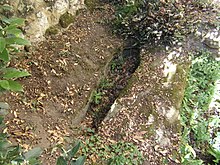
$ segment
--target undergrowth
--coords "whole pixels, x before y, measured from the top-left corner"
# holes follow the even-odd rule
[[[80,148],[81,143],[79,140],[72,148],[72,146],[67,150],[64,149],[63,146],[58,147],[62,150],[60,151],[62,151],[61,156],[59,156],[57,160],[56,165],[83,165],[86,159],[86,156],[80,156],[76,157],[76,155],[78,151]]]
[[[98,164],[103,165],[101,164],[108,165],[138,165],[142,164],[144,159],[142,154],[137,148],[134,144],[126,142],[110,142],[107,144],[106,142],[101,136],[97,135],[93,135],[88,138],[90,139],[85,140],[84,145],[82,149],[82,153],[83,155],[87,155],[89,164]],[[91,132],[93,133],[92,129]]]
[[[23,91],[22,85],[16,81],[16,79],[31,75],[26,71],[10,67],[10,61],[16,54],[19,50],[19,45],[26,45],[30,44],[28,41],[22,38],[22,32],[20,28],[24,23],[24,19],[20,18],[10,17],[9,18],[3,14],[12,10],[11,6],[1,4],[0,9],[0,96],[2,92],[9,91],[19,92]],[[3,129],[5,129],[4,118],[9,108],[8,104],[0,101],[0,160],[0,165],[11,165],[30,164],[34,165],[39,163],[38,158],[42,151],[39,147],[34,148],[25,153],[23,151],[20,146],[16,145],[12,145],[8,140],[8,136]]]
[[[215,114],[219,112],[212,112],[209,108],[210,103],[213,96],[216,81],[220,78],[220,72],[219,74],[220,66],[220,62],[212,58],[210,53],[202,51],[192,57],[192,64],[190,72],[188,78],[188,83],[182,104],[181,118],[181,122],[183,126],[182,141],[181,150],[182,160],[182,164],[193,164],[197,165],[202,164],[218,164],[220,159],[220,148],[214,148],[212,144],[216,143],[212,140],[216,139],[220,139],[220,133],[219,131],[220,117]]]

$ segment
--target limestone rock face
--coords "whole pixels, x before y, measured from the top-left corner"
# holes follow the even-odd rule
[[[46,29],[47,29],[52,26],[58,24],[59,22],[60,17],[65,13],[69,13],[73,15],[75,15],[76,11],[79,9],[84,7],[84,0],[15,0],[11,1],[6,1],[6,2],[14,7],[14,10],[15,16],[22,17],[26,19],[26,25],[24,29],[26,38],[33,42],[39,41],[44,39],[43,35],[45,34]]]

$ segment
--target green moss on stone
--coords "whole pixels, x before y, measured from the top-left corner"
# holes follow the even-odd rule
[[[61,27],[66,28],[72,23],[74,22],[74,18],[76,18],[70,13],[67,12],[65,13],[64,14],[60,16],[59,23],[61,26]]]
[[[52,26],[50,27],[46,30],[45,35],[54,35],[58,34],[59,30],[57,26]]]
[[[186,84],[187,86],[187,76],[189,71],[190,65],[191,64],[187,62],[183,63],[185,64],[179,65],[177,67],[176,73],[172,80],[173,88],[170,92],[171,100],[172,100],[174,105],[175,105],[175,108],[180,109],[184,95]]]

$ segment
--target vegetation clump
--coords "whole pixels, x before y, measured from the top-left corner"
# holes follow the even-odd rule
[[[8,11],[12,10],[11,6],[6,5],[2,5],[0,8],[1,13],[0,14],[0,95],[5,91],[12,91],[19,92],[23,91],[21,84],[16,81],[16,79],[31,75],[26,71],[10,67],[10,61],[16,54],[19,50],[19,45],[30,45],[29,41],[22,38],[22,32],[20,28],[24,23],[24,19],[12,17],[8,18],[4,13]],[[21,150],[20,146],[16,146],[9,143],[7,139],[8,135],[3,131],[5,127],[4,120],[5,115],[6,115],[9,108],[8,104],[4,103],[0,103],[0,132],[1,130],[0,137],[0,165],[17,164],[39,164],[38,158],[42,151],[40,148],[35,148],[25,153]]]
[[[57,165],[65,165],[69,164],[74,165],[83,165],[85,161],[86,157],[84,156],[79,156],[77,159],[75,155],[76,155],[80,147],[81,143],[79,141],[73,146],[75,147],[71,147],[69,150],[65,150],[65,149],[61,147],[62,152],[63,151],[61,156],[59,157],[58,158],[56,164]]]
[[[133,143],[121,142],[106,144],[104,140],[98,135],[92,135],[90,138],[85,141],[84,146],[82,149],[82,153],[88,156],[88,159],[91,160],[90,164],[98,164],[117,165],[139,165],[143,163],[143,156],[142,154]]]
[[[220,78],[219,69],[220,71],[220,63],[211,57],[209,53],[203,51],[193,56],[191,70],[188,77],[188,83],[182,104],[181,121],[183,126],[182,141],[181,149],[182,161],[183,164],[205,164],[212,163],[218,164],[220,159],[220,152],[219,148],[215,148],[214,145],[220,139],[219,132],[220,117],[214,114],[218,112],[211,112],[209,109],[209,105],[213,96],[216,81]]]

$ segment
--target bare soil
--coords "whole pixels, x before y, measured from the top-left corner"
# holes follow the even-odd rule
[[[10,112],[5,119],[6,125],[5,132],[9,133],[9,140],[20,145],[27,150],[35,146],[44,148],[45,152],[42,156],[42,164],[55,164],[55,160],[56,154],[51,154],[52,149],[58,144],[64,144],[73,142],[78,132],[76,128],[84,114],[80,115],[82,110],[88,101],[92,91],[96,86],[101,76],[106,65],[116,50],[122,45],[122,41],[111,34],[102,22],[106,20],[105,16],[111,16],[112,10],[106,6],[102,11],[98,10],[91,12],[83,11],[76,17],[76,21],[66,30],[61,31],[59,35],[47,36],[45,41],[38,43],[33,43],[30,52],[21,52],[18,56],[10,65],[28,70],[31,74],[31,76],[20,80],[24,87],[24,93],[14,93],[1,95],[0,101],[8,102],[10,106]]]
[[[30,77],[19,79],[24,87],[24,93],[7,93],[0,96],[0,101],[8,102],[10,106],[10,112],[5,119],[6,125],[4,132],[9,133],[9,140],[14,144],[19,144],[26,150],[38,146],[44,149],[41,159],[43,165],[54,165],[59,153],[56,149],[57,144],[68,145],[78,139],[83,139],[82,130],[86,127],[91,126],[91,120],[85,116],[88,109],[87,105],[90,100],[92,92],[99,88],[100,79],[106,75],[106,67],[113,58],[123,47],[124,42],[120,39],[110,33],[109,28],[103,24],[106,20],[110,20],[113,14],[112,8],[106,4],[100,8],[90,11],[82,11],[77,15],[74,23],[67,29],[63,30],[57,35],[46,36],[46,40],[42,42],[33,45],[28,52],[21,52],[13,61],[10,65],[25,69],[31,73]],[[186,59],[188,48],[183,52],[183,57],[176,61],[180,66],[179,71],[183,77],[175,77],[175,81],[168,87],[164,84],[167,77],[162,74],[165,67],[164,62],[168,55],[165,49],[142,52],[141,59],[141,64],[132,77],[129,75],[126,79],[131,77],[128,83],[123,76],[124,72],[133,61],[126,63],[122,68],[114,70],[115,73],[119,72],[119,76],[111,74],[113,79],[119,78],[116,85],[122,86],[122,93],[117,93],[117,112],[112,116],[102,117],[101,121],[97,121],[98,134],[109,143],[120,141],[132,142],[136,144],[143,153],[146,159],[145,165],[159,165],[166,161],[170,165],[181,164],[178,156],[179,144],[179,120],[176,119],[178,115],[185,83],[185,77],[186,72],[182,73],[188,67],[183,65]],[[176,111],[173,117],[169,121],[167,115],[173,105]],[[110,90],[106,90],[106,99],[109,93],[116,94]],[[115,102],[116,97],[114,97],[111,104]],[[96,162],[90,162],[96,164]]]

